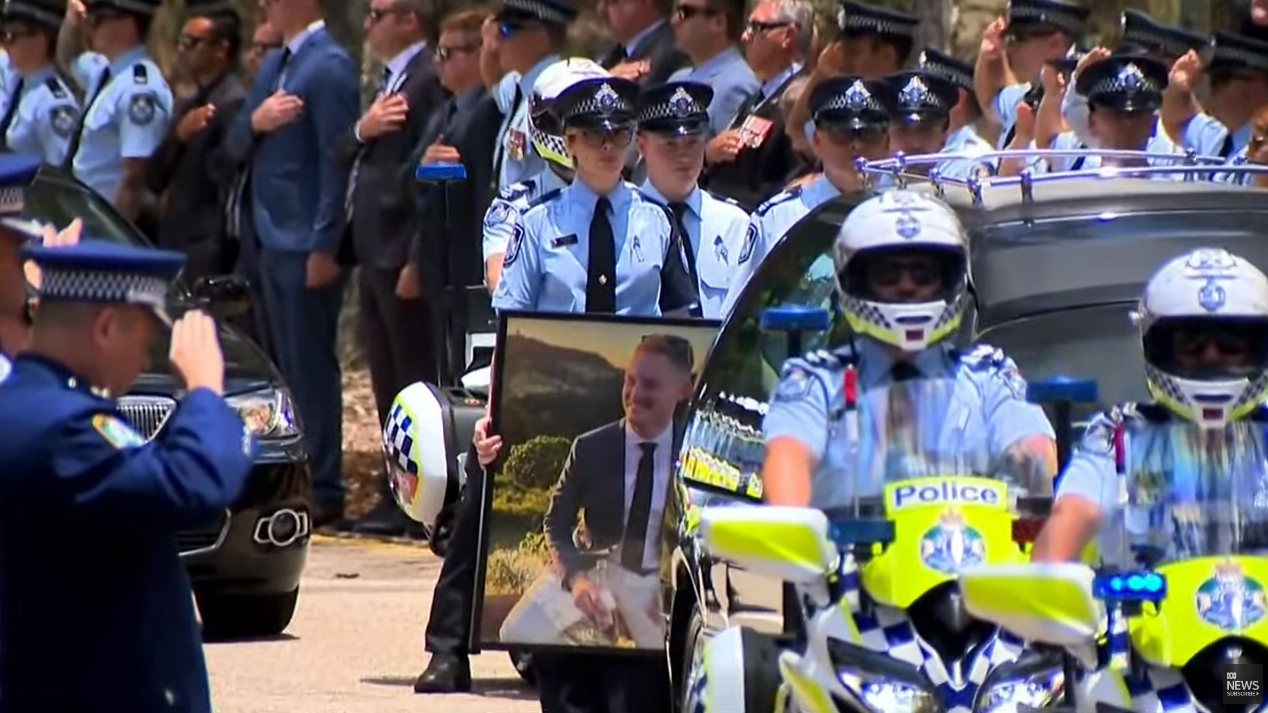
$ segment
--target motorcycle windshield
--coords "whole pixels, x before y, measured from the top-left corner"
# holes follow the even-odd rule
[[[1102,545],[1107,562],[1129,570],[1152,568],[1166,577],[1166,596],[1156,615],[1132,617],[1129,631],[1136,651],[1150,664],[1181,667],[1207,648],[1231,636],[1268,646],[1268,467],[1264,423],[1239,422],[1220,430],[1202,430],[1188,423],[1130,424],[1123,438],[1121,508],[1116,512]]]

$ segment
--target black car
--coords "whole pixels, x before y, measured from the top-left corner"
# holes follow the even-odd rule
[[[1222,247],[1268,269],[1268,191],[1217,183],[1053,175],[1042,180],[993,179],[980,188],[949,184],[937,189],[957,211],[971,235],[971,266],[977,303],[958,338],[964,343],[980,341],[1005,350],[1031,381],[1062,375],[1097,379],[1104,404],[1147,398],[1139,336],[1129,317],[1149,276],[1168,259],[1199,247]],[[784,359],[789,355],[789,334],[761,331],[760,316],[771,307],[800,306],[832,314],[830,330],[801,334],[802,351],[840,344],[846,333],[834,299],[834,269],[830,249],[843,219],[861,197],[844,197],[822,206],[798,224],[766,257],[722,329],[705,366],[689,418],[683,452],[682,518],[664,608],[670,624],[668,647],[680,702],[687,671],[701,659],[704,641],[720,628],[740,624],[779,639],[790,635],[797,619],[787,590],[778,582],[760,578],[702,552],[693,533],[691,508],[760,501],[761,421]],[[1075,420],[1080,421],[1103,403],[1076,407]],[[696,469],[694,485],[686,469]]]
[[[279,635],[289,624],[297,602],[301,574],[306,563],[310,534],[311,475],[290,393],[268,358],[249,340],[222,323],[220,334],[226,368],[226,397],[257,436],[260,445],[253,474],[235,507],[178,534],[178,542],[193,585],[208,639]],[[61,171],[45,166],[25,192],[25,218],[64,227],[77,217],[84,222],[84,239],[99,239],[145,245],[147,240],[98,195]],[[147,439],[161,431],[183,390],[168,361],[167,333],[152,348],[152,366],[119,402],[123,415]],[[175,287],[172,301],[187,305],[202,304],[220,316],[243,310],[247,293],[246,285],[236,277],[217,277]]]

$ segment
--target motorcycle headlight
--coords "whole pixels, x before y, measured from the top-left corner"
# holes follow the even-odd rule
[[[293,402],[288,392],[282,389],[270,389],[270,390],[229,397],[225,401],[235,409],[249,431],[258,438],[270,438],[277,439],[297,436],[300,432],[297,424]]]
[[[864,703],[877,713],[935,713],[941,710],[935,697],[929,692],[918,687],[895,681],[870,681],[863,684],[857,688],[860,697]],[[843,674],[842,681],[848,688],[851,684],[847,680],[847,676]]]
[[[1063,677],[1059,669],[1039,676],[1001,681],[984,689],[975,707],[976,713],[1011,713],[1025,706],[1033,708],[1044,708],[1053,703],[1062,692]]]
[[[857,700],[874,713],[942,713],[942,708],[931,685],[916,667],[885,655],[845,643],[835,639],[828,639],[828,655],[836,668],[839,681],[849,691],[855,694]]]

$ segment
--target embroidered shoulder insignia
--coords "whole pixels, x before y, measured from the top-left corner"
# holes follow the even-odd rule
[[[115,448],[121,450],[145,445],[146,440],[129,425],[114,415],[106,414],[98,414],[92,417],[92,426],[102,437],[105,441]]]
[[[135,84],[148,84],[148,71],[145,65],[141,63],[133,65],[133,80]]]
[[[796,186],[773,196],[763,203],[754,211],[753,215],[758,216],[763,215],[776,206],[789,201],[798,197],[803,193],[803,186]]]

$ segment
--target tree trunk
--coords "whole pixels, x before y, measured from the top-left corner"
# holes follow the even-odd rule
[[[920,20],[916,41],[916,51],[912,53],[917,56],[920,50],[926,47],[932,47],[944,51],[949,50],[953,27],[953,14],[954,4],[953,0],[924,0],[914,4],[914,13]]]

